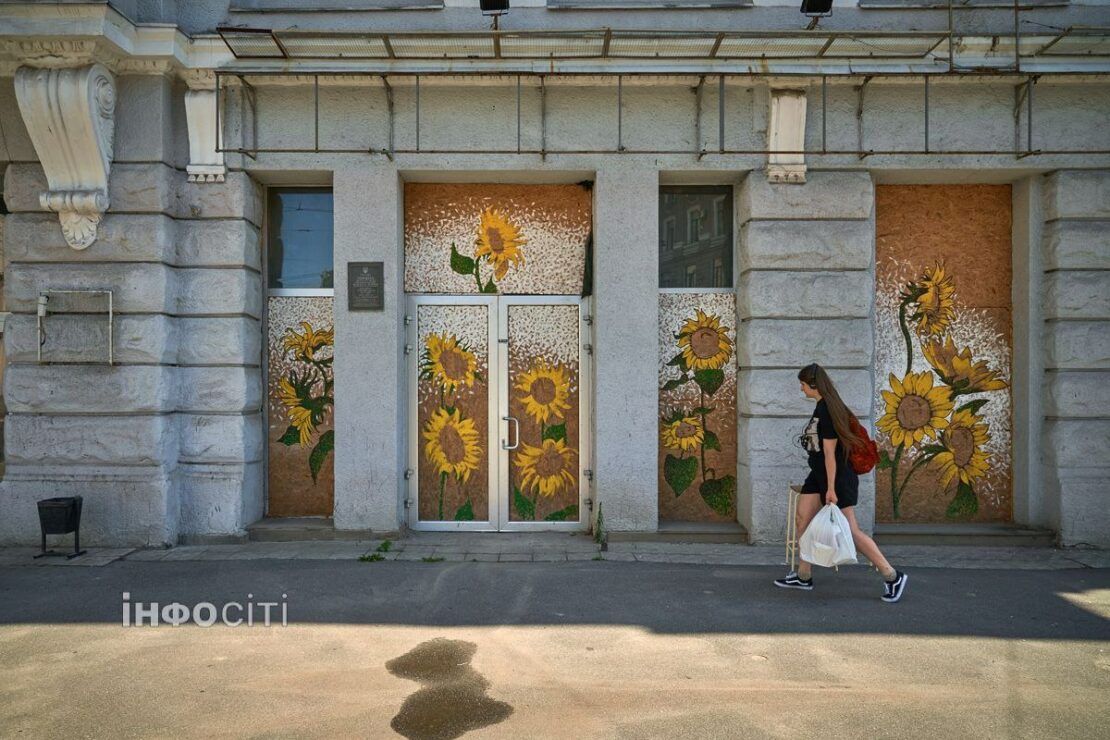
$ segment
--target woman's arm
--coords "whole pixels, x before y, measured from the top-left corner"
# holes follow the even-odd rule
[[[822,443],[825,460],[825,468],[827,480],[827,484],[826,503],[837,504],[837,497],[835,491],[836,467],[836,451],[838,440],[834,438],[832,439],[823,439]]]

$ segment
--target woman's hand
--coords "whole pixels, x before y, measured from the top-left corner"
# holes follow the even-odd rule
[[[830,488],[826,493],[825,498],[826,504],[837,504],[838,500],[834,489]]]

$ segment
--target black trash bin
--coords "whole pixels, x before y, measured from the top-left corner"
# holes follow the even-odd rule
[[[69,559],[85,553],[79,546],[79,528],[83,501],[81,495],[72,497],[59,497],[44,499],[37,502],[41,531],[41,552],[35,558],[50,555],[64,555]],[[66,534],[74,532],[74,551],[70,553],[57,552],[46,548],[46,535],[51,534]]]

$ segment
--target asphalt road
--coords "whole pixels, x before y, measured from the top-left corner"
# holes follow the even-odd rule
[[[770,584],[778,569],[592,561],[543,564],[255,560],[251,561],[117,562],[103,568],[0,568],[0,737],[316,737],[505,738],[968,737],[1103,737],[1110,724],[1110,570],[1008,571],[915,569],[901,604],[883,604],[878,576],[862,567],[818,572],[817,590],[808,593],[776,589]],[[274,626],[245,626],[123,626],[123,592],[129,592],[132,622],[136,604],[276,602]],[[276,624],[285,603],[289,626]]]

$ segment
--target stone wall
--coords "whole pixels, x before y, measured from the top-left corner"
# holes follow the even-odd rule
[[[1106,453],[1110,447],[1110,171],[1061,170],[1045,176],[1043,183],[1043,278],[1041,300],[1044,318],[1044,432],[1043,445],[1044,485],[1059,499],[1059,538],[1062,544],[1110,546],[1110,456]]]
[[[763,171],[750,173],[737,193],[736,214],[740,281],[737,287],[739,387],[738,409],[740,520],[754,543],[784,540],[789,483],[801,483],[808,472],[806,454],[794,445],[814,407],[799,391],[797,370],[814,361],[826,366],[846,403],[867,423],[871,405],[873,340],[870,319],[874,277],[874,186],[867,172],[810,172],[806,184],[769,184]],[[873,477],[861,477],[858,515],[862,528],[871,529],[875,499]]]
[[[98,239],[85,251],[72,250],[63,239],[56,214],[42,210],[37,196],[48,186],[38,163],[10,164],[5,177],[5,199],[11,211],[6,230],[6,294],[11,315],[5,337],[8,360],[4,389],[7,402],[6,475],[0,487],[0,543],[37,543],[38,529],[34,500],[50,496],[84,495],[83,540],[89,544],[154,545],[184,541],[242,538],[245,526],[262,516],[261,333],[261,260],[259,236],[263,210],[259,188],[243,172],[230,173],[225,184],[188,184],[175,147],[181,131],[173,100],[180,93],[166,77],[120,78],[116,113],[119,148],[110,176],[111,209],[100,224]],[[107,366],[107,316],[92,299],[54,299],[46,323],[45,364],[37,364],[36,300],[41,290],[105,288],[113,290],[115,366]]]

